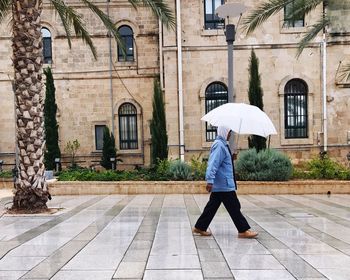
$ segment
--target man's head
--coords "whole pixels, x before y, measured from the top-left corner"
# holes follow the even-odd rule
[[[220,136],[225,139],[228,140],[230,136],[231,132],[231,129],[224,126],[218,126],[217,131],[218,136]]]

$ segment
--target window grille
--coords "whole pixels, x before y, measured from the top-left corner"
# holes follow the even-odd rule
[[[120,148],[121,150],[132,149],[138,149],[138,144],[137,121],[137,111],[134,105],[130,103],[125,103],[120,106],[119,111],[119,134]]]
[[[307,84],[303,81],[299,79],[293,79],[288,82],[285,87],[284,98],[285,132],[285,138],[308,138],[308,98],[307,100],[308,89]]]
[[[222,19],[215,14],[215,10],[220,6],[224,4],[224,0],[205,0],[204,2],[205,20],[204,18],[205,24],[205,29],[224,29],[225,25],[224,19]]]
[[[206,90],[205,95],[205,112],[207,113],[219,106],[228,102],[228,92],[227,87],[223,84],[218,82],[214,82],[209,85]],[[214,141],[216,137],[217,133],[217,128],[207,123],[206,124],[206,141]]]

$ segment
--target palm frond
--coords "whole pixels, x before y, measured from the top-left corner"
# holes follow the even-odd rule
[[[10,11],[12,2],[12,0],[0,0],[0,22],[2,22],[2,21],[7,15]]]
[[[144,5],[150,7],[152,11],[161,21],[167,28],[172,28],[173,30],[176,26],[175,22],[176,23],[174,15],[171,9],[168,5],[164,0],[127,0],[135,7],[142,5]]]
[[[75,34],[83,40],[90,48],[95,59],[97,58],[97,54],[96,49],[92,41],[91,36],[84,25],[82,17],[71,7],[67,6],[62,0],[50,0],[56,9],[61,19],[65,29],[70,47],[71,47],[71,35],[70,28],[73,27]]]
[[[107,15],[89,0],[80,0],[102,21],[102,22],[106,28],[114,38],[121,48],[122,52],[126,55],[125,48],[125,44],[120,35],[116,26],[112,21],[108,15]]]
[[[64,2],[59,0],[52,0],[51,3],[55,9],[55,10],[59,15],[61,19],[61,21],[65,30],[69,47],[70,49],[71,47],[71,31],[68,20],[66,18],[66,9],[64,5]]]
[[[324,2],[324,0],[296,0],[294,3],[294,8],[291,15],[293,17],[297,17],[300,15],[304,16],[305,15],[306,15],[315,9],[316,7]]]
[[[339,74],[337,78],[338,81],[342,82],[346,82],[350,81],[350,63],[343,65],[339,70]]]
[[[323,17],[322,15],[322,17],[316,24],[312,25],[311,29],[308,32],[302,39],[299,43],[298,47],[297,56],[298,57],[299,57],[304,49],[307,45],[312,40],[330,23],[330,21],[328,17]]]
[[[268,0],[267,2],[260,4],[257,8],[252,11],[246,16],[243,19],[242,25],[243,29],[247,32],[247,34],[251,33],[259,26],[268,19],[268,18],[277,13],[281,10],[288,4],[292,3],[295,0]]]

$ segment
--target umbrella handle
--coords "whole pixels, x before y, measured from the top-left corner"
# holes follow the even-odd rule
[[[237,142],[236,147],[238,147],[234,150],[238,150],[239,139],[241,127],[242,121],[242,119],[240,119],[239,132],[238,130]]]
[[[234,152],[234,153],[238,150],[239,142],[240,134],[238,133],[237,139],[236,148]]]

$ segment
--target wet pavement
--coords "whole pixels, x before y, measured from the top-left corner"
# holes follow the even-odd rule
[[[4,208],[12,199],[3,194],[0,198],[0,279],[6,280],[17,279],[90,280],[124,279],[167,280],[233,279],[242,280],[319,280],[323,279],[342,280],[350,280],[350,195],[278,195],[274,196],[258,195],[243,195],[239,196],[244,214],[253,228],[259,231],[259,238],[250,240],[237,238],[237,232],[225,209],[220,208],[210,227],[214,235],[210,237],[192,236],[191,228],[200,214],[208,199],[208,195],[140,195],[132,196],[120,195],[98,196],[55,196],[48,207],[63,208],[55,214],[47,215],[8,215],[4,213]]]

